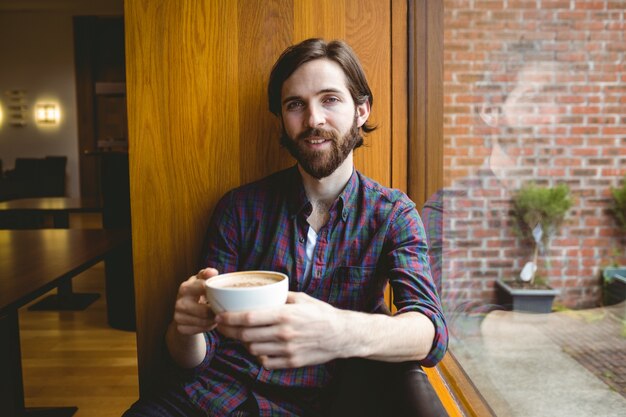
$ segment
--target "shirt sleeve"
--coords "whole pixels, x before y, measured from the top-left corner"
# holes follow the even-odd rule
[[[385,251],[386,258],[389,263],[389,277],[393,292],[394,303],[397,309],[397,314],[413,311],[423,314],[431,320],[435,329],[435,335],[432,347],[426,358],[420,361],[421,365],[428,367],[435,366],[443,357],[446,351],[448,343],[448,332],[440,299],[434,281],[431,276],[428,255],[428,248],[425,231],[420,216],[412,203],[399,202],[391,221],[387,235]]]
[[[200,265],[200,268],[211,267],[217,269],[219,273],[235,272],[238,269],[240,230],[235,204],[235,198],[232,191],[222,197],[214,209],[205,237]]]
[[[441,294],[442,284],[443,237],[443,199],[441,191],[430,197],[423,207],[422,212],[422,218],[427,238],[429,250],[429,259],[432,276],[439,294]]]
[[[238,236],[238,224],[235,220],[234,200],[232,192],[223,196],[214,209],[205,237],[200,264],[200,268],[211,267],[217,269],[219,273],[231,272],[237,270],[238,256],[237,248]],[[209,367],[219,344],[220,336],[216,330],[204,334],[206,345],[206,353],[205,357],[201,363],[187,372],[190,375],[195,375]]]
[[[201,363],[191,370],[194,375],[201,373],[210,366],[211,361],[215,355],[216,350],[219,343],[220,337],[219,333],[215,330],[204,333],[205,340],[207,348],[207,353],[205,357]]]

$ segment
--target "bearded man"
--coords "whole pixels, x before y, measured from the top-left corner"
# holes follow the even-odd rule
[[[375,129],[366,123],[374,100],[363,70],[354,52],[345,42],[309,39],[285,50],[272,69],[268,87],[269,109],[282,121],[281,142],[298,162],[296,166],[228,192],[216,206],[206,238],[201,270],[180,285],[174,316],[166,335],[167,350],[181,373],[181,381],[157,399],[141,400],[125,415],[277,416],[386,415],[392,405],[385,402],[385,392],[394,390],[403,373],[425,377],[418,365],[433,366],[443,357],[447,346],[447,330],[437,292],[430,275],[424,229],[414,203],[402,192],[384,187],[354,170],[353,151],[364,143],[360,132],[368,133]],[[248,312],[226,312],[215,315],[204,299],[204,281],[218,274],[245,270],[268,270],[282,272],[290,278],[287,304],[280,307]],[[444,413],[427,382],[410,396],[432,410],[422,415],[440,415]],[[397,314],[389,316],[384,299],[384,288],[391,283]]]

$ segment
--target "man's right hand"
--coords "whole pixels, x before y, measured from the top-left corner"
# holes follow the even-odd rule
[[[215,316],[210,306],[206,303],[204,282],[211,277],[218,275],[218,271],[213,268],[206,268],[199,271],[197,275],[192,276],[180,285],[175,306],[173,322],[178,333],[188,336],[209,331],[216,327]]]
[[[192,276],[180,285],[175,306],[174,317],[166,332],[166,343],[171,356],[182,368],[192,368],[200,364],[205,357],[207,349],[203,333],[216,328],[215,316],[205,298],[204,281],[218,274],[217,270],[213,268],[207,268],[199,271],[197,275]]]

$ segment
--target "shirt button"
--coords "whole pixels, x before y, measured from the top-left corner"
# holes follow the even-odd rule
[[[300,243],[304,243],[305,241],[306,240],[302,237],[300,237],[299,240]]]

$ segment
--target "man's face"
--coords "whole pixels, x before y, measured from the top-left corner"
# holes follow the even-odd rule
[[[345,74],[339,65],[327,59],[318,59],[302,65],[283,83],[281,98],[283,132],[281,142],[309,175],[319,179],[329,176],[341,165],[352,151],[359,137],[359,129],[365,122],[369,114],[369,103],[356,106],[347,88]]]

